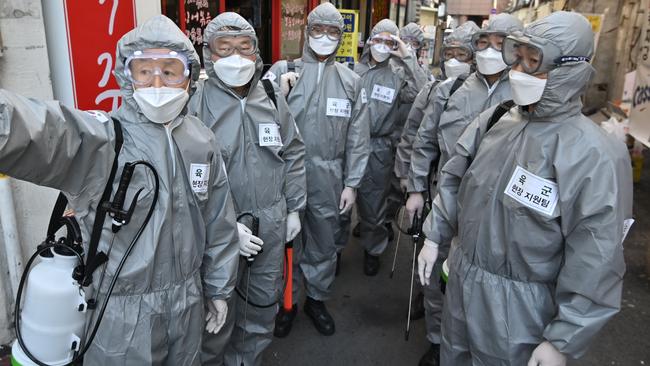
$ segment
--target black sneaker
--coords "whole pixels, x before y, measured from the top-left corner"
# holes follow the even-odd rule
[[[425,314],[424,299],[424,295],[422,291],[420,291],[412,302],[411,306],[412,306],[411,310],[410,319],[413,320],[417,320],[423,318],[424,318]]]
[[[364,274],[368,276],[374,276],[378,273],[380,266],[379,256],[375,256],[368,253],[368,252],[364,251]]]
[[[287,336],[290,332],[292,327],[292,323],[296,316],[297,312],[297,306],[298,305],[294,304],[291,310],[287,311],[281,306],[276,316],[275,323],[274,336],[279,338],[283,338]]]
[[[438,366],[440,358],[440,345],[432,343],[430,347],[420,360],[418,366]]]
[[[352,231],[352,235],[355,237],[359,238],[360,236],[360,225],[358,222],[354,227]]]
[[[327,310],[323,302],[307,297],[305,302],[304,309],[305,313],[312,319],[314,325],[318,332],[329,337],[335,333],[335,324],[333,319]]]
[[[389,221],[388,221],[384,223],[385,228],[388,230],[388,239],[389,241],[393,241],[394,237],[394,233],[391,222]]]

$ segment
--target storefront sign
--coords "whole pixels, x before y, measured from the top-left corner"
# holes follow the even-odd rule
[[[342,14],[344,21],[344,30],[342,43],[337,52],[336,61],[341,62],[351,62],[356,63],[358,58],[357,46],[359,42],[358,24],[359,22],[359,10],[349,10],[341,9],[338,11]]]
[[[650,8],[648,1],[644,1],[645,9],[643,27],[639,41],[639,52],[637,68],[636,81],[632,98],[632,109],[630,115],[630,134],[637,140],[650,148]]]

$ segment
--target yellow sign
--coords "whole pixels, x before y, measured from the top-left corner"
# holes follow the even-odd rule
[[[359,12],[358,10],[351,10],[341,9],[338,11],[342,14],[344,21],[344,30],[342,43],[337,53],[336,61],[343,62],[357,62],[358,56],[357,51],[359,38],[358,34]]]
[[[600,33],[602,25],[603,15],[601,14],[584,14],[584,15],[589,21],[592,27],[592,31],[596,34]]]

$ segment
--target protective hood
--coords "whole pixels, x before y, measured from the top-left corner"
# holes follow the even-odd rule
[[[309,37],[307,28],[311,25],[317,24],[321,24],[338,27],[342,32],[344,27],[344,21],[342,16],[335,6],[328,2],[320,5],[313,9],[309,14],[307,20],[307,26],[305,30],[302,60],[305,62],[319,62],[316,54],[310,47],[308,41]],[[335,51],[327,58],[326,62],[329,63],[334,62],[338,49],[340,46],[343,39],[342,36]]]
[[[383,19],[374,26],[372,30],[369,39],[379,34],[384,32],[388,32],[394,36],[398,36],[399,30],[397,26],[392,20],[388,19]],[[368,63],[370,60],[370,49],[371,47],[368,42],[365,43],[360,62],[363,63]]]
[[[212,54],[209,47],[209,43],[218,35],[220,29],[227,27],[238,28],[242,30],[238,34],[253,37],[257,41],[257,37],[254,28],[242,17],[238,14],[233,12],[226,12],[220,14],[211,21],[206,27],[204,34],[204,38],[206,42],[203,47],[203,57],[206,73],[208,74],[210,82],[216,83],[221,89],[227,90],[231,88],[218,78],[213,67],[214,63],[211,59]],[[257,57],[255,62],[256,66],[256,71],[251,81],[253,86],[260,79],[263,67],[263,61],[258,51],[256,54]]]
[[[580,113],[583,104],[580,99],[595,71],[591,65],[585,61],[567,63],[554,69],[549,72],[546,87],[532,114],[533,118],[549,119],[548,117],[555,117],[559,115]],[[549,40],[561,50],[563,56],[582,56],[591,58],[593,54],[594,36],[591,25],[585,17],[577,13],[569,12],[555,12],[548,16],[530,24],[523,32]]]
[[[133,85],[125,73],[125,62],[127,58],[132,55],[135,51],[154,48],[165,48],[182,54],[186,56],[190,70],[190,82],[189,91],[190,97],[196,89],[195,82],[198,80],[200,72],[200,60],[191,42],[176,25],[173,21],[163,15],[159,15],[153,17],[134,29],[125,34],[117,43],[116,60],[114,75],[119,86],[123,97],[123,104],[139,113],[142,120],[146,120],[139,107],[133,97]]]
[[[483,30],[489,32],[500,32],[509,34],[515,31],[523,31],[523,23],[519,19],[512,15],[507,13],[501,13],[492,17],[491,17],[487,25]]]
[[[403,27],[399,30],[399,34],[400,38],[410,37],[414,37],[421,43],[425,42],[424,41],[424,34],[423,32],[417,24],[411,22]]]
[[[467,48],[472,49],[471,45],[472,39],[473,34],[481,29],[472,21],[467,21],[453,30],[449,35],[445,38],[443,46],[447,46],[453,43],[459,43]]]

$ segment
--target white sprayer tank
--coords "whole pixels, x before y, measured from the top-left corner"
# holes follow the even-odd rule
[[[20,327],[23,340],[26,347],[38,360],[49,365],[60,366],[69,364],[80,345],[80,339],[84,330],[86,311],[85,295],[83,290],[71,275],[78,263],[77,257],[61,255],[52,250],[54,256],[50,258],[41,257],[41,261],[33,267],[27,280],[20,322]],[[23,351],[16,340],[12,348],[12,365],[35,365]]]

